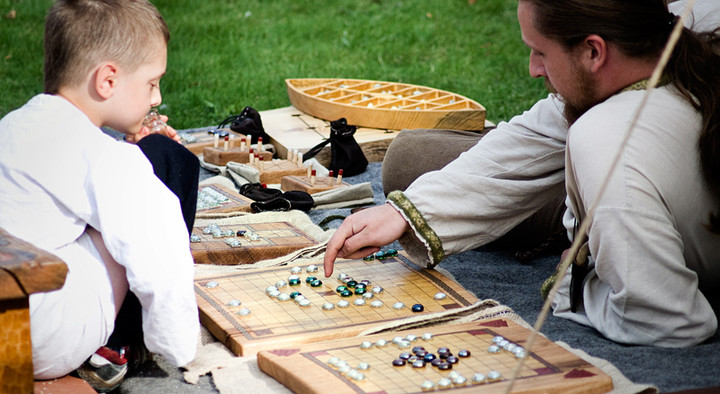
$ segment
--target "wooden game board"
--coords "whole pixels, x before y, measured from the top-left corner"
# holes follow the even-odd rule
[[[303,166],[299,166],[292,161],[279,159],[279,160],[263,161],[262,165],[254,161],[253,166],[259,169],[260,175],[260,182],[268,184],[280,184],[283,177],[291,175],[302,175],[307,173],[307,169]]]
[[[223,265],[229,265],[248,264],[263,260],[279,257],[308,246],[316,245],[317,241],[309,235],[287,222],[273,222],[269,223],[261,223],[230,225],[221,225],[217,227],[222,230],[231,230],[235,234],[239,231],[255,232],[259,237],[256,241],[242,236],[237,236],[217,238],[210,234],[204,234],[202,229],[206,226],[192,228],[192,233],[201,237],[201,242],[190,242],[191,252],[196,263]],[[228,238],[235,238],[241,241],[242,246],[232,247],[224,241]]]
[[[203,153],[205,148],[214,146],[214,135],[207,132],[197,132],[190,135],[195,139],[195,142],[182,141],[183,145],[194,154],[198,155]],[[227,131],[229,136],[229,147],[231,148],[240,147],[242,138],[246,138],[246,136],[227,129],[222,129],[223,131]],[[218,147],[224,147],[224,141],[220,139]]]
[[[302,191],[312,194],[328,190],[349,186],[349,184],[341,181],[338,185],[336,177],[317,177],[314,185],[310,183],[310,178],[306,176],[284,176],[281,181],[281,189],[285,191],[295,190]]]
[[[504,350],[496,354],[487,352],[494,336],[500,336],[522,347],[528,337],[530,331],[508,320],[495,320],[374,335],[360,338],[344,339],[260,352],[257,356],[259,368],[297,393],[339,394],[344,393],[381,393],[385,394],[423,392],[421,385],[426,379],[436,384],[434,391],[501,393],[506,391],[518,361],[514,354]],[[566,393],[597,393],[610,391],[613,387],[611,378],[595,367],[545,338],[538,338],[523,366],[512,388],[512,392],[537,393],[561,392]],[[396,368],[391,362],[402,352],[411,352],[413,346],[421,346],[433,354],[440,347],[448,347],[454,354],[463,349],[471,351],[471,357],[463,358],[450,370],[442,371],[429,365],[421,368],[413,368],[410,364]],[[420,337],[427,332],[434,334],[431,340],[417,339],[407,348],[402,349],[392,343],[383,347],[373,346],[368,349],[360,348],[361,341],[368,341],[374,344],[380,339],[389,341],[395,336],[404,336],[410,334]],[[365,379],[355,380],[339,372],[338,368],[328,363],[331,357],[336,357],[354,368],[362,362],[369,363],[369,369],[362,371]],[[452,370],[467,379],[466,384],[452,384],[446,389],[441,390],[437,385],[441,378],[447,378]],[[473,374],[480,373],[487,376],[492,369],[501,373],[500,379],[478,383],[472,381]]]
[[[217,184],[199,186],[199,192],[197,214],[217,213],[240,212],[252,212],[250,205],[254,201],[234,191]],[[204,202],[203,195],[208,196],[208,201]]]
[[[252,355],[262,350],[354,336],[369,328],[376,327],[398,319],[462,308],[478,302],[477,298],[458,284],[434,270],[420,269],[402,256],[381,261],[345,260],[335,262],[334,277],[324,278],[322,260],[318,260],[319,271],[311,274],[324,282],[321,287],[313,288],[304,281],[308,275],[304,270],[301,274],[301,286],[280,288],[282,292],[300,291],[311,302],[310,306],[302,307],[292,300],[282,302],[265,294],[265,289],[281,280],[288,282],[290,267],[276,267],[254,270],[247,270],[215,277],[196,278],[195,287],[202,325],[237,355]],[[355,295],[349,298],[341,298],[334,290],[343,283],[336,276],[343,272],[358,280],[368,279],[372,282],[369,287],[380,286],[385,290],[362,306],[354,306]],[[324,302],[336,303],[341,300],[348,300],[351,306],[327,311],[321,307]],[[417,303],[424,305],[424,313],[411,312],[410,306]],[[370,306],[371,300],[381,300],[385,306],[378,308]],[[240,316],[236,313],[245,306],[251,313],[247,316]],[[444,300],[436,300],[433,295],[442,291],[447,295]],[[402,302],[407,305],[401,310],[392,308],[395,302]],[[243,305],[234,307],[227,304],[238,299]],[[218,285],[211,288],[206,287],[209,283]]]
[[[248,148],[235,147],[225,150],[223,146],[217,148],[213,147],[207,147],[203,149],[203,158],[205,162],[218,166],[224,166],[231,161],[244,164],[250,162],[250,153]],[[254,151],[252,155],[262,156],[264,161],[268,161],[272,160],[273,154],[272,152],[264,151],[260,152]]]
[[[485,127],[486,110],[482,105],[464,96],[424,86],[393,82],[350,79],[338,79],[305,78],[301,79],[287,79],[286,83],[289,99],[295,107],[308,114],[330,121],[345,117],[349,124],[366,127],[390,129],[419,129],[423,128],[440,129],[481,130]]]

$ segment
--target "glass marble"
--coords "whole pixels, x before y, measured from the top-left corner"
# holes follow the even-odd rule
[[[452,385],[452,381],[450,379],[446,378],[441,378],[438,382],[437,386],[442,389],[450,387]]]
[[[373,300],[370,305],[374,308],[380,308],[384,306],[383,302],[379,300]]]
[[[424,310],[424,306],[421,304],[414,304],[411,309],[412,311],[417,313],[425,311]]]
[[[247,316],[252,312],[247,308],[241,308],[237,313],[237,315],[242,316]]]
[[[354,305],[359,306],[363,306],[367,303],[366,302],[365,300],[361,298],[358,298],[353,301],[353,303]]]
[[[336,307],[335,306],[333,303],[327,302],[322,305],[322,309],[327,310],[332,310]]]
[[[423,340],[428,341],[432,339],[434,337],[432,333],[423,333],[421,337]]]
[[[308,284],[313,282],[313,281],[317,280],[317,278],[313,276],[308,276],[305,280]]]
[[[349,289],[345,286],[341,285],[336,288],[336,292],[341,293],[343,291],[345,291]]]
[[[498,380],[502,377],[501,376],[500,372],[493,370],[494,371],[490,371],[487,375],[487,379],[492,381],[497,380]]]
[[[387,341],[383,339],[380,339],[376,341],[375,345],[378,347],[384,347],[388,345],[388,341]]]
[[[200,236],[196,234],[192,234],[190,237],[190,242],[194,243],[201,242],[201,238]]]
[[[339,302],[338,300],[337,306],[341,308],[345,308],[349,306],[351,304],[348,301],[344,300],[340,300]]]
[[[378,294],[382,293],[384,289],[383,288],[379,286],[376,286],[371,289],[372,293],[377,294]]]
[[[289,295],[286,293],[283,293],[279,294],[278,297],[277,297],[279,301],[287,301],[291,299]]]
[[[317,272],[318,270],[318,266],[316,265],[310,265],[306,267],[306,272],[311,273]]]
[[[397,302],[393,304],[393,308],[398,310],[401,309],[402,309],[406,306],[401,302]]]
[[[373,343],[369,341],[364,341],[360,344],[360,348],[363,349],[370,349],[373,345]]]
[[[472,377],[473,384],[474,383],[481,383],[485,382],[485,378],[487,377],[481,373],[475,373]]]
[[[318,287],[322,286],[323,281],[319,280],[316,279],[310,283],[311,287]]]
[[[442,300],[446,298],[446,294],[441,292],[434,294],[434,299],[437,300]]]
[[[227,303],[228,306],[232,307],[236,307],[241,305],[241,301],[234,299]]]
[[[290,269],[291,274],[292,273],[295,274],[299,274],[302,270],[302,268],[298,266],[295,266]]]
[[[394,360],[393,359],[392,365],[396,367],[405,366],[406,364],[406,360],[399,358]]]
[[[464,349],[458,352],[458,356],[462,358],[465,358],[470,356],[471,354],[472,353],[468,350]]]
[[[218,282],[214,281],[209,281],[211,282],[207,282],[205,285],[206,288],[214,288],[218,286],[219,284]]]
[[[429,380],[425,380],[420,386],[422,390],[426,391],[430,391],[434,390],[435,386],[435,383]]]

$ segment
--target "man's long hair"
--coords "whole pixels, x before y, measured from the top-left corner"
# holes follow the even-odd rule
[[[521,0],[532,3],[536,8],[535,28],[545,36],[559,42],[569,50],[582,42],[587,36],[595,34],[612,43],[626,56],[638,58],[652,59],[660,55],[677,20],[668,10],[665,0]],[[711,32],[695,33],[685,27],[664,72],[668,79],[675,86],[694,108],[702,114],[703,123],[698,145],[701,166],[704,178],[720,206],[720,28]],[[720,214],[710,211],[708,229],[715,233],[720,233]]]

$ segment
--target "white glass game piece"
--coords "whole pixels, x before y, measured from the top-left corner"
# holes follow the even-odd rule
[[[214,288],[218,286],[219,284],[218,282],[214,281],[209,281],[211,282],[207,282],[205,285],[206,288]]]
[[[349,368],[349,366],[347,362],[343,360],[339,360],[336,364],[336,367],[340,368],[347,367]]]
[[[426,391],[430,391],[434,389],[435,387],[435,383],[429,380],[425,380],[421,385],[421,389]]]
[[[373,345],[373,343],[369,341],[364,341],[360,344],[360,348],[363,349],[370,349]]]
[[[459,386],[465,385],[467,383],[467,379],[463,376],[458,376],[454,378],[453,377],[452,381],[454,385]]]
[[[360,362],[356,368],[358,370],[364,371],[365,370],[369,370],[370,368],[370,364],[366,362]]]
[[[376,286],[371,289],[372,293],[377,294],[379,294],[383,292],[383,288],[379,286]]]
[[[301,294],[298,294],[294,299],[295,302],[298,303],[301,301],[306,299],[306,297]]]
[[[448,373],[447,377],[452,380],[459,376],[461,376],[458,372],[453,370]]]
[[[311,303],[311,301],[307,299],[302,299],[299,303],[300,306],[302,307],[306,307],[310,305]]]
[[[501,377],[501,376],[500,372],[493,370],[494,371],[490,371],[487,376],[487,379],[491,381],[499,380]]]
[[[291,268],[290,271],[292,274],[297,274],[301,272],[302,270],[302,268],[298,266],[295,266]]]
[[[492,342],[497,344],[498,343],[505,339],[504,337],[500,336],[495,336],[494,338],[493,336]]]
[[[388,343],[387,341],[383,339],[380,339],[376,341],[375,345],[378,347],[384,347],[388,345]]]
[[[408,341],[413,342],[417,340],[419,338],[416,335],[410,334],[405,337],[405,339]]]
[[[384,306],[383,302],[379,300],[373,300],[370,305],[374,308],[380,308]]]
[[[347,374],[351,369],[348,365],[344,365],[338,369],[338,372],[343,375]]]
[[[395,344],[400,348],[406,348],[410,347],[410,342],[405,340],[403,340]]]
[[[475,383],[484,383],[486,378],[482,373],[475,373],[472,378],[472,382]]]
[[[223,230],[222,233],[224,237],[231,237],[235,235],[235,231],[234,231],[231,229],[225,229],[227,230]]]
[[[432,333],[423,333],[421,337],[423,340],[428,341],[432,339],[434,337]]]
[[[247,316],[252,312],[247,308],[241,308],[237,313],[237,315],[242,316]]]
[[[393,338],[392,342],[395,344],[396,344],[404,340],[404,338],[399,336],[397,336]]]
[[[441,300],[446,298],[446,294],[441,292],[439,292],[435,294],[434,297],[435,300]]]
[[[338,300],[337,306],[341,308],[345,308],[349,306],[351,304],[348,301],[344,300],[340,300],[339,302]]]
[[[450,379],[446,378],[442,378],[437,382],[438,387],[442,389],[450,387],[452,385],[452,381]]]
[[[513,343],[510,343],[503,348],[509,352],[515,353],[514,352],[517,347],[518,346]]]
[[[405,304],[401,302],[397,302],[393,304],[393,308],[397,310],[402,309],[405,307]]]
[[[331,357],[327,362],[327,364],[332,366],[336,366],[337,362],[341,360],[337,357]]]
[[[300,278],[300,276],[295,274],[288,276],[288,281],[297,280],[301,279]]]
[[[504,349],[510,342],[508,340],[502,339],[497,345],[502,348]]]
[[[274,291],[278,291],[278,288],[274,286],[268,286],[265,290],[266,293],[268,294]]]
[[[524,348],[520,347],[519,347],[515,349],[514,353],[516,358],[520,359],[526,357],[526,352]]]
[[[370,292],[365,292],[367,293],[363,293],[362,296],[365,299],[370,299],[374,298],[374,294]]]
[[[230,301],[229,301],[227,305],[231,307],[236,307],[241,305],[241,301],[234,299]]]
[[[280,280],[276,282],[275,287],[279,289],[287,286],[287,282],[282,280]]]
[[[288,301],[292,298],[286,293],[283,293],[279,294],[277,298],[278,298],[279,301]]]
[[[500,348],[496,345],[490,345],[488,348],[488,352],[491,353],[495,354],[500,352]]]
[[[332,310],[336,307],[335,306],[333,303],[327,302],[322,305],[322,309],[327,310]]]
[[[316,265],[310,265],[306,267],[306,272],[311,273],[317,272],[318,270],[318,266]]]
[[[194,243],[201,242],[201,238],[200,236],[196,234],[192,234],[190,237],[190,242]]]
[[[215,229],[213,229],[211,233],[214,238],[221,238],[223,237],[223,233],[221,229],[217,228]]]
[[[366,303],[365,299],[361,298],[358,298],[354,300],[353,304],[357,306],[364,306]]]
[[[342,281],[348,276],[346,273],[341,273],[338,275],[338,279]]]
[[[268,295],[273,298],[278,298],[282,293],[280,291],[276,290],[269,292]]]

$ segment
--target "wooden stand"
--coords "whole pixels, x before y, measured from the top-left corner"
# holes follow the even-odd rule
[[[337,178],[324,177],[322,178],[316,178],[315,182],[313,185],[310,178],[306,176],[286,176],[282,178],[281,185],[281,189],[284,191],[303,191],[312,194],[320,192],[349,186],[349,183],[343,182],[337,183]]]
[[[260,182],[267,184],[279,184],[284,176],[295,175],[302,175],[308,173],[306,168],[288,160],[283,160],[280,159],[276,160],[272,160],[259,162],[255,161],[252,165],[260,171]]]
[[[243,150],[239,147],[230,148],[226,150],[222,147],[214,148],[216,147],[206,147],[203,151],[203,158],[205,162],[219,166],[224,166],[230,161],[244,164],[249,162],[249,151],[246,146]],[[271,161],[274,153],[265,151],[261,152],[254,151],[255,155],[262,156],[264,161]]]
[[[68,269],[65,263],[55,256],[33,246],[12,236],[0,228],[0,393],[16,392],[29,393],[33,391],[33,374],[32,349],[30,329],[29,298],[30,294],[55,290],[63,287]]]

